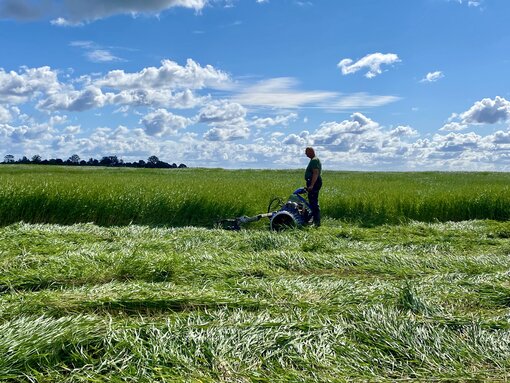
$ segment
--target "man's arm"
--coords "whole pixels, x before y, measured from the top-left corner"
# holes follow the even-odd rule
[[[312,170],[312,178],[310,184],[307,188],[307,191],[311,191],[312,190],[314,186],[316,181],[317,181],[319,174],[319,169],[316,168]]]

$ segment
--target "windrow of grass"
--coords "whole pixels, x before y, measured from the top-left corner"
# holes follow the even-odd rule
[[[0,226],[18,222],[70,224],[90,221],[103,226],[134,224],[165,226],[181,226],[190,225],[211,227],[220,219],[266,212],[269,200],[276,195],[285,199],[296,188],[303,186],[302,171],[191,169],[164,169],[81,168],[19,165],[0,166]],[[474,219],[508,220],[510,216],[510,173],[362,173],[325,171],[321,201],[323,216],[367,225],[404,222],[411,220],[430,222],[460,221]]]
[[[510,371],[510,250],[508,222],[480,221],[363,226],[326,219],[322,227],[276,233],[258,229],[235,232],[190,227],[166,229],[146,226],[102,227],[88,223],[68,226],[18,223],[0,228],[0,380],[36,382],[145,382],[162,381],[230,382],[419,381],[507,381]]]

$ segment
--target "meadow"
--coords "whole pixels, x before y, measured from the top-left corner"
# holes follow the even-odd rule
[[[218,219],[266,212],[269,200],[274,196],[287,197],[297,188],[303,186],[302,170],[254,170],[180,169],[79,168],[49,166],[5,165],[0,167],[0,226],[17,222],[69,224],[91,222],[102,226],[134,224],[166,226],[183,226],[190,225],[211,227]],[[369,225],[373,224],[396,223],[412,220],[427,222],[438,222],[478,219],[506,220],[510,218],[510,173],[391,173],[325,172],[321,200],[323,213],[327,217]]]
[[[510,378],[510,239],[508,175],[503,173],[365,173],[327,172],[321,202],[325,216],[323,226],[274,233],[263,222],[234,233],[210,226],[217,217],[264,212],[272,195],[285,196],[302,184],[300,171],[236,171],[196,169],[171,170],[91,169],[0,166],[0,334],[0,382],[330,382],[363,381],[507,382]]]

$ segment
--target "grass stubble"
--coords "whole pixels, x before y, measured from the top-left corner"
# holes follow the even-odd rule
[[[426,223],[412,221],[398,225],[360,225],[327,218],[323,227],[273,233],[263,227],[235,232],[193,227],[161,228],[138,225],[105,228],[94,224],[57,225],[17,223],[0,228],[0,377],[1,381],[74,382],[173,381],[208,382],[417,381],[507,381],[510,374],[510,264],[509,223],[488,220]]]

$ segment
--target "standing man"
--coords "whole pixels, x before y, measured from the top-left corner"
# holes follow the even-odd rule
[[[319,197],[319,192],[322,186],[322,181],[321,174],[322,166],[319,158],[315,154],[315,150],[311,147],[307,147],[305,150],[305,154],[310,160],[305,172],[306,188],[308,194],[308,198],[312,212],[314,226],[319,227],[321,223],[321,217],[319,203],[318,199]]]

